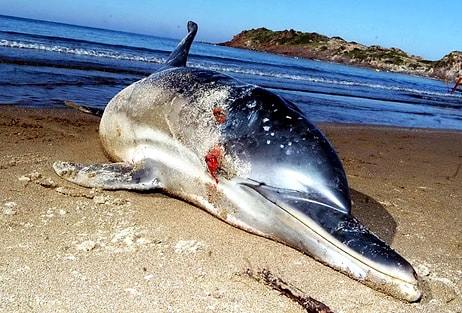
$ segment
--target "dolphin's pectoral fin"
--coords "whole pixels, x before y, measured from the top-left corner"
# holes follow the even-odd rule
[[[76,163],[56,161],[53,165],[55,172],[61,177],[69,181],[82,186],[87,187],[107,189],[123,189],[144,190],[162,188],[154,166],[154,161],[149,159],[145,159],[134,164],[124,163],[96,164],[87,165]]]

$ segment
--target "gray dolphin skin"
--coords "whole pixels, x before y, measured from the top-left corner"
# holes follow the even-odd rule
[[[364,226],[350,213],[351,203],[346,176],[338,156],[324,135],[294,104],[275,94],[257,86],[247,84],[223,74],[204,69],[186,67],[186,60],[198,27],[194,22],[189,22],[187,35],[173,52],[160,70],[122,90],[110,101],[102,114],[99,131],[103,148],[108,157],[115,163],[86,165],[67,162],[55,162],[53,166],[58,175],[81,186],[108,189],[157,190],[192,203],[234,226],[288,245],[353,278],[377,290],[409,302],[417,301],[422,297],[418,279],[413,267],[403,258]]]

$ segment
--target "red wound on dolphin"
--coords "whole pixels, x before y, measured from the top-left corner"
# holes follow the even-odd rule
[[[216,183],[218,183],[218,179],[215,175],[218,170],[220,166],[220,159],[222,155],[222,150],[221,146],[216,146],[216,147],[209,151],[205,157],[205,160],[207,164],[209,170],[212,177],[215,179]]]
[[[222,108],[216,107],[213,110],[213,116],[214,116],[217,123],[220,124],[224,123],[226,119],[226,115],[225,111]]]

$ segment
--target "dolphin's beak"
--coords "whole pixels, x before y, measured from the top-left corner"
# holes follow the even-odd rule
[[[345,199],[340,191],[332,190],[323,190],[310,193],[275,188],[262,184],[246,183],[246,185],[274,204],[279,208],[279,220],[286,225],[278,228],[280,233],[274,233],[274,239],[284,242],[312,256],[322,262],[373,288],[403,300],[411,302],[418,301],[421,297],[416,273],[411,265],[402,257],[370,231],[354,217],[342,207],[336,208],[339,203],[344,203]],[[349,195],[345,197],[349,200]]]

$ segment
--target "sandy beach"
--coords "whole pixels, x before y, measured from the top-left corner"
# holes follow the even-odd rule
[[[305,312],[300,305],[246,274],[265,269],[330,307],[333,312],[462,312],[462,132],[353,125],[319,124],[342,158],[352,192],[353,214],[408,260],[416,269],[422,280],[424,298],[418,303],[405,303],[371,289],[289,247],[248,233],[228,225],[194,206],[155,192],[108,191],[85,189],[63,180],[54,174],[51,164],[58,159],[86,163],[107,162],[99,143],[98,130],[99,119],[70,109],[30,109],[1,106],[0,114],[0,312]]]

